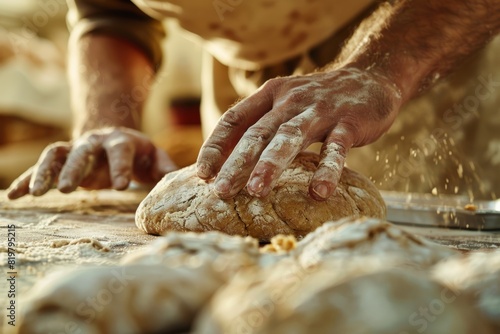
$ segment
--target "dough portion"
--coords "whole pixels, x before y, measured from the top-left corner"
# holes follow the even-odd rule
[[[473,252],[463,255],[453,257],[436,265],[431,275],[438,281],[454,291],[465,291],[476,296],[477,302],[477,306],[482,312],[496,327],[496,332],[500,334],[500,250],[488,252]]]
[[[124,257],[120,266],[87,268],[71,271],[61,271],[46,277],[33,287],[30,294],[22,302],[24,306],[19,334],[65,333],[67,324],[74,324],[75,332],[91,334],[179,333],[188,331],[196,316],[215,292],[219,288],[237,272],[274,264],[281,257],[270,254],[260,254],[257,239],[230,236],[218,232],[200,233],[171,233],[158,239],[145,250]]]
[[[191,233],[171,232],[160,238],[143,251],[126,256],[122,260],[122,264],[160,265],[168,267],[182,267],[191,264],[203,264],[210,265],[212,269],[212,275],[228,280],[237,272],[255,267],[267,267],[273,265],[288,254],[261,253],[258,240],[250,237],[230,236],[217,231],[202,233]]]
[[[451,333],[462,334],[485,333],[495,332],[476,308],[472,307],[474,299],[472,294],[452,291],[431,280],[421,273],[397,269],[377,270],[363,268],[362,263],[358,262],[354,265],[336,269],[350,272],[349,279],[339,281],[333,267],[326,265],[306,274],[297,271],[295,276],[284,270],[280,275],[276,269],[271,276],[260,274],[257,278],[234,280],[217,292],[201,316],[197,318],[194,334],[258,333],[262,334],[309,333],[370,333],[375,334],[398,333],[427,333],[432,334]]]
[[[442,260],[457,254],[456,250],[432,242],[416,235],[411,234],[389,222],[379,219],[362,217],[358,219],[346,218],[336,221],[327,222],[311,233],[298,243],[296,248],[291,251],[290,255],[304,268],[310,267],[326,261],[337,260],[348,262],[354,259],[371,258],[377,258],[387,262],[395,261],[401,266],[417,269],[427,269]]]
[[[281,234],[291,235],[300,238],[319,227],[323,222],[348,217],[359,217],[363,216],[384,218],[386,213],[385,203],[377,189],[367,178],[345,167],[334,196],[323,202],[316,201],[309,196],[308,191],[309,182],[319,162],[319,155],[309,152],[300,153],[290,166],[281,176],[272,192],[265,198],[253,197],[244,189],[232,199],[224,200],[217,197],[212,190],[212,182],[204,182],[197,177],[194,165],[166,175],[142,202],[136,213],[136,225],[147,233],[160,235],[168,231],[191,231],[195,232],[218,231],[233,235],[250,236],[267,242],[274,236]]]
[[[213,273],[211,266],[206,264],[178,267],[171,267],[160,265],[139,265],[132,264],[123,266],[86,268],[72,271],[62,271],[48,276],[33,287],[27,300],[23,300],[23,317],[18,330],[19,334],[67,333],[68,323],[75,333],[98,334],[123,334],[181,332],[189,328],[199,309],[207,302],[223,281]]]

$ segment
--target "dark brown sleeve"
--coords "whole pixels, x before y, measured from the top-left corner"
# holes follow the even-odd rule
[[[138,46],[149,58],[153,63],[156,70],[161,66],[162,57],[161,40],[166,36],[165,31],[161,22],[147,15],[129,0],[67,0],[69,9],[67,19],[69,27],[71,31],[71,38],[79,38],[84,35],[90,33],[102,33],[115,35],[131,42]]]

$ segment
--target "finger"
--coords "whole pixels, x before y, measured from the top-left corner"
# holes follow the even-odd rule
[[[132,172],[132,178],[137,181],[144,183],[158,182],[164,175],[178,168],[165,151],[157,147],[151,142],[147,136],[133,132],[123,130],[128,133],[128,140],[135,146],[135,155],[133,159]]]
[[[61,192],[66,193],[74,191],[80,184],[85,177],[92,171],[97,157],[102,151],[101,136],[96,134],[93,134],[87,138],[77,141],[74,145],[67,158],[66,162],[61,171],[58,184],[58,188]]]
[[[309,192],[312,198],[316,200],[325,200],[333,194],[339,182],[342,172],[347,154],[353,143],[353,131],[348,131],[346,126],[338,125],[337,126],[326,139],[322,147],[319,165],[312,178],[309,187]]]
[[[274,137],[280,126],[282,124],[290,120],[291,115],[287,111],[288,108],[279,107],[270,111],[266,114],[254,125],[249,128],[245,133],[221,168],[219,173],[214,183],[214,190],[217,195],[222,198],[228,198],[232,197],[245,187],[251,173],[258,161],[262,153]]]
[[[263,197],[267,196],[280,176],[300,151],[310,144],[310,140],[306,135],[315,119],[314,114],[314,108],[310,107],[298,116],[283,124],[279,128],[275,136],[266,148],[262,153],[259,160],[250,176],[247,187],[248,192],[252,195],[258,197]]]
[[[112,137],[104,142],[103,146],[108,158],[109,170],[113,189],[120,190],[126,189],[128,187],[132,177],[132,170],[134,161],[135,149],[134,144],[127,136],[122,135],[118,136]]]
[[[44,194],[52,188],[63,167],[70,149],[70,143],[55,143],[46,148],[42,154],[38,162],[34,167],[29,186],[30,193],[34,196],[40,196]]]
[[[207,139],[200,150],[197,161],[197,176],[203,179],[211,179],[216,175],[247,129],[260,119],[264,115],[272,109],[273,105],[273,94],[279,84],[280,80],[270,80],[265,84],[254,94],[235,105],[223,114],[212,133]]]
[[[33,167],[31,167],[21,175],[13,181],[10,187],[8,188],[7,193],[8,198],[11,200],[17,199],[29,193],[29,186],[30,180],[32,175]]]

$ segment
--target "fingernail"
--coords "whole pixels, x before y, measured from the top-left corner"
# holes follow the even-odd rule
[[[214,189],[217,194],[223,195],[229,193],[231,189],[231,184],[229,180],[225,178],[221,178],[216,181],[214,185]]]
[[[324,199],[327,198],[328,194],[328,187],[325,185],[321,183],[317,185],[313,188],[314,193],[319,196],[319,197]]]
[[[262,191],[264,187],[264,183],[262,179],[263,178],[257,177],[253,178],[252,178],[248,184],[247,188],[250,194],[256,196],[258,196]]]
[[[197,167],[197,174],[200,178],[204,178],[205,179],[210,177],[211,175],[211,170],[210,165],[209,165],[205,163],[199,163]]]
[[[61,192],[66,193],[71,192],[73,187],[71,183],[65,180],[59,182],[57,187]]]
[[[11,200],[17,199],[21,197],[22,197],[21,192],[16,188],[12,189],[9,189],[7,195],[7,197]]]
[[[30,190],[30,194],[34,196],[40,196],[44,194],[44,193],[41,188],[42,187],[34,187]]]
[[[127,187],[128,185],[128,179],[125,177],[123,176],[119,176],[114,178],[114,183],[113,187],[116,189],[123,189]]]

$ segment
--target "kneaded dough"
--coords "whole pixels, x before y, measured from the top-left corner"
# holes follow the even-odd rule
[[[123,258],[120,266],[82,268],[78,270],[56,272],[46,277],[36,284],[23,301],[23,314],[18,334],[66,333],[69,323],[74,333],[99,334],[170,333],[187,332],[199,311],[208,301],[216,290],[232,278],[237,272],[244,271],[252,272],[259,267],[274,264],[280,257],[260,253],[258,240],[247,237],[230,236],[217,232],[201,233],[170,233],[160,238],[139,253],[130,254]]]
[[[401,266],[407,266],[420,269],[427,269],[442,260],[457,254],[456,250],[434,243],[422,237],[414,235],[391,223],[381,219],[361,217],[356,219],[350,217],[339,220],[327,222],[300,241],[295,249],[291,251],[290,256],[294,258],[305,268],[316,265],[322,262],[339,259],[351,262],[353,258],[378,258],[388,262],[395,261]]]
[[[330,265],[311,271],[279,272],[277,267],[270,275],[262,274],[248,278],[240,277],[222,288],[214,295],[207,307],[196,320],[193,334],[219,334],[242,333],[252,334],[319,333],[366,333],[377,334],[396,333],[400,334],[419,333],[439,334],[444,333],[470,334],[475,333],[495,333],[492,328],[477,309],[473,307],[474,299],[472,294],[451,291],[428,278],[421,272],[396,269],[378,270],[374,267],[384,268],[382,264],[374,265],[368,262],[370,268],[364,268],[360,262],[352,267],[335,269]],[[346,268],[349,274],[342,273]]]
[[[197,177],[194,165],[166,175],[142,202],[136,213],[136,223],[139,228],[151,234],[162,234],[168,231],[191,231],[195,232],[218,231],[233,235],[250,236],[266,242],[278,234],[287,234],[300,238],[314,230],[324,222],[350,216],[358,217],[365,216],[381,218],[385,217],[386,211],[385,204],[379,192],[369,179],[347,168],[344,168],[339,184],[334,194],[326,201],[316,201],[309,196],[308,191],[309,182],[319,162],[319,155],[309,152],[300,153],[290,166],[283,173],[272,192],[265,198],[251,197],[245,189],[231,199],[223,200],[217,197],[212,190],[212,182],[205,182]]]
[[[210,299],[212,295],[223,282],[213,271],[211,264],[200,264],[174,268],[162,265],[131,265],[86,268],[70,271],[63,271],[51,274],[35,285],[26,299],[22,300],[22,318],[17,334],[69,333],[104,334],[169,333],[185,332],[190,326],[199,309]]]
[[[494,251],[482,252],[472,252],[453,257],[445,261],[438,263],[433,269],[432,276],[438,281],[449,288],[454,291],[464,291],[469,292],[476,296],[476,307],[480,309],[485,316],[496,326],[497,333],[500,333],[500,248]]]
[[[123,258],[121,264],[162,265],[168,267],[181,267],[199,263],[208,264],[212,266],[213,275],[222,277],[224,280],[228,280],[237,272],[246,269],[258,266],[264,267],[272,265],[281,259],[273,254],[262,254],[260,253],[258,240],[250,237],[231,236],[218,232],[213,231],[204,233],[191,233],[171,232],[159,238],[147,248],[137,253],[133,253]]]

